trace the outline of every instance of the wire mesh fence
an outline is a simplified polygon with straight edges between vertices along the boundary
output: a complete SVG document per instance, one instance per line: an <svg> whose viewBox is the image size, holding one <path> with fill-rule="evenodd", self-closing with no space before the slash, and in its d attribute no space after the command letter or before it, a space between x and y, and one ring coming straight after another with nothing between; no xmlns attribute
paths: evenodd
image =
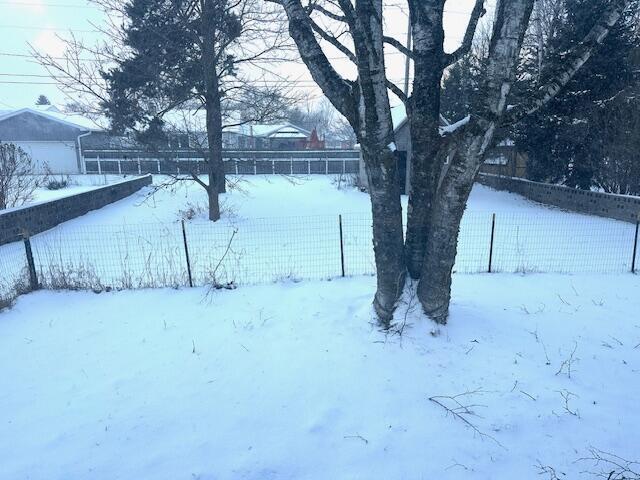
<svg viewBox="0 0 640 480"><path fill-rule="evenodd" d="M363 214L344 214L339 216L316 216L250 219L237 219L232 222L201 222L118 225L62 225L31 238L32 264L39 285L45 288L91 289L95 290L209 285L220 286L265 283L286 280L328 279L333 277L376 274L371 235L371 217ZM535 216L524 213L500 213L466 212L461 225L454 271L460 273L496 272L597 273L621 273L640 268L640 250L638 246L638 225L588 216L545 215ZM23 242L17 242L0 247L0 296L6 296L30 284L29 265Z"/></svg>

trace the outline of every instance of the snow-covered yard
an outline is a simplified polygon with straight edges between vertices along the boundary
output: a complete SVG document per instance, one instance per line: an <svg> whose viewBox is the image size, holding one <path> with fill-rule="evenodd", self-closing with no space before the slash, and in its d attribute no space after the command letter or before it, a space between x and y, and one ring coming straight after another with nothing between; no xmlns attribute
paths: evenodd
<svg viewBox="0 0 640 480"><path fill-rule="evenodd" d="M205 289L161 289L104 293L44 291L20 297L15 307L0 314L0 478L5 479L256 479L436 479L596 478L586 472L611 472L613 465L578 459L592 456L591 448L640 462L640 411L636 405L640 390L640 278L632 275L609 276L527 275L455 275L451 324L432 337L433 326L409 311L403 335L381 333L371 323L370 302L375 283L371 277L248 287L208 294ZM453 397L471 412L456 419L439 404L456 409ZM403 324L409 298L395 317Z"/></svg>
<svg viewBox="0 0 640 480"><path fill-rule="evenodd" d="M101 186L121 180L122 176L112 175L51 175L44 177L38 177L39 186L33 192L30 199L24 204L28 205L40 202L55 200L60 198L85 192ZM49 189L47 185L51 182L63 182L67 185L54 189Z"/></svg>
<svg viewBox="0 0 640 480"><path fill-rule="evenodd" d="M70 185L63 188L52 190L45 187L42 187L35 190L31 199L27 204L31 204L41 202L54 200L68 196L73 195L91 190L96 187L88 185Z"/></svg>
<svg viewBox="0 0 640 480"><path fill-rule="evenodd" d="M214 224L207 220L205 191L192 181L157 191L150 187L122 200L35 236L31 240L40 281L47 287L87 288L98 289L188 285L188 276L184 239L180 221L184 218L193 282L197 285L215 283L258 284L284 280L314 280L336 278L342 274L342 257L346 276L373 275L375 271L371 239L371 217L368 195L327 176L295 177L253 176L231 179L232 187L222 198L223 220ZM478 273L488 271L493 213L495 217L494 243L491 268L493 272L588 273L622 273L630 271L635 227L628 223L562 211L531 202L519 196L475 185L461 228L455 272ZM10 289L17 279L25 279L24 247L17 243L0 247L0 269L5 275L0 281L0 295ZM106 181L103 177L87 177L86 184ZM340 249L339 214L342 222L343 258Z"/></svg>

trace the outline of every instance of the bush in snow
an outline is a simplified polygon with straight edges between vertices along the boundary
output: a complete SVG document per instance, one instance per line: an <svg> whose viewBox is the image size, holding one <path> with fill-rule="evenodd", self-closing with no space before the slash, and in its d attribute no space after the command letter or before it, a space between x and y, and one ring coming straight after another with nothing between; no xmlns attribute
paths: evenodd
<svg viewBox="0 0 640 480"><path fill-rule="evenodd" d="M35 176L35 164L30 156L21 148L13 144L0 142L0 210L20 206L26 203L32 199L34 192L40 185L42 180Z"/></svg>

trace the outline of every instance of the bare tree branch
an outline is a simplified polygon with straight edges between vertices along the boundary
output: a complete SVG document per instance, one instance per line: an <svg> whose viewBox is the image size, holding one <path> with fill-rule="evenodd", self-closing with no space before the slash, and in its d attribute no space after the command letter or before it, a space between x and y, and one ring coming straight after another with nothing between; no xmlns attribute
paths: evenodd
<svg viewBox="0 0 640 480"><path fill-rule="evenodd" d="M338 74L327 58L314 35L313 23L299 0L268 0L283 6L289 20L289 32L297 46L300 54L312 77L338 111L346 117L352 125L358 125L357 97L353 92L353 85Z"/></svg>
<svg viewBox="0 0 640 480"><path fill-rule="evenodd" d="M384 36L383 39L384 42L395 47L399 51L411 59L415 59L414 53L402 44L401 42L394 38L389 36Z"/></svg>
<svg viewBox="0 0 640 480"><path fill-rule="evenodd" d="M505 117L505 123L515 123L526 116L535 113L554 98L561 90L575 75L578 71L589 59L595 50L603 41L611 29L616 23L631 0L613 0L608 8L597 20L585 37L565 54L561 64L563 68L554 74L550 81L541 87L536 95L526 102L511 109Z"/></svg>
<svg viewBox="0 0 640 480"><path fill-rule="evenodd" d="M487 12L484 8L484 0L477 0L472 11L462 43L459 48L450 54L445 55L444 61L446 66L451 65L459 60L470 51L473 43L473 40L479 19Z"/></svg>

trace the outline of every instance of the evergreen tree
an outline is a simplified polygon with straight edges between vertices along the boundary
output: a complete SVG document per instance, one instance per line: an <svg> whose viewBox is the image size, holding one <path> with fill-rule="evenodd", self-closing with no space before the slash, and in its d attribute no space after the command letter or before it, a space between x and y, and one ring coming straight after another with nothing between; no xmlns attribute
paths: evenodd
<svg viewBox="0 0 640 480"><path fill-rule="evenodd" d="M463 118L468 114L473 88L474 79L470 60L471 56L467 56L454 65L447 71L446 76L443 81L443 87L441 95L441 105L440 109L443 116L450 122L455 122Z"/></svg>
<svg viewBox="0 0 640 480"><path fill-rule="evenodd" d="M237 42L243 30L242 1L216 0L128 0L124 8L126 23L123 29L124 43L131 55L118 61L117 66L102 74L108 84L109 100L103 104L115 132L135 128L144 132L139 138L153 144L163 140L163 117L168 111L197 102L206 113L208 184L194 175L194 179L207 189L209 200L209 218L215 221L220 217L218 193L224 190L224 171L222 161L222 105L225 95L225 83L236 75L236 59L230 50Z"/></svg>
<svg viewBox="0 0 640 480"><path fill-rule="evenodd" d="M51 105L51 103L47 97L45 95L41 94L42 95L39 95L36 101L35 105L41 106L42 105Z"/></svg>
<svg viewBox="0 0 640 480"><path fill-rule="evenodd" d="M563 183L570 186L588 189L597 184L596 179L607 155L611 138L603 135L603 119L610 118L610 109L617 108L610 100L634 83L634 70L630 60L630 55L637 41L634 32L635 26L632 18L639 5L634 1L623 17L614 27L601 46L558 96L544 108L520 122L514 130L519 148L527 152L529 157L529 174L532 179ZM525 97L534 93L539 83L544 84L555 72L545 65L561 66L563 55L589 30L594 18L606 8L609 0L563 0L564 8L553 35L545 39L545 45L538 45L525 51L520 76L525 80L519 86L519 95Z"/></svg>

